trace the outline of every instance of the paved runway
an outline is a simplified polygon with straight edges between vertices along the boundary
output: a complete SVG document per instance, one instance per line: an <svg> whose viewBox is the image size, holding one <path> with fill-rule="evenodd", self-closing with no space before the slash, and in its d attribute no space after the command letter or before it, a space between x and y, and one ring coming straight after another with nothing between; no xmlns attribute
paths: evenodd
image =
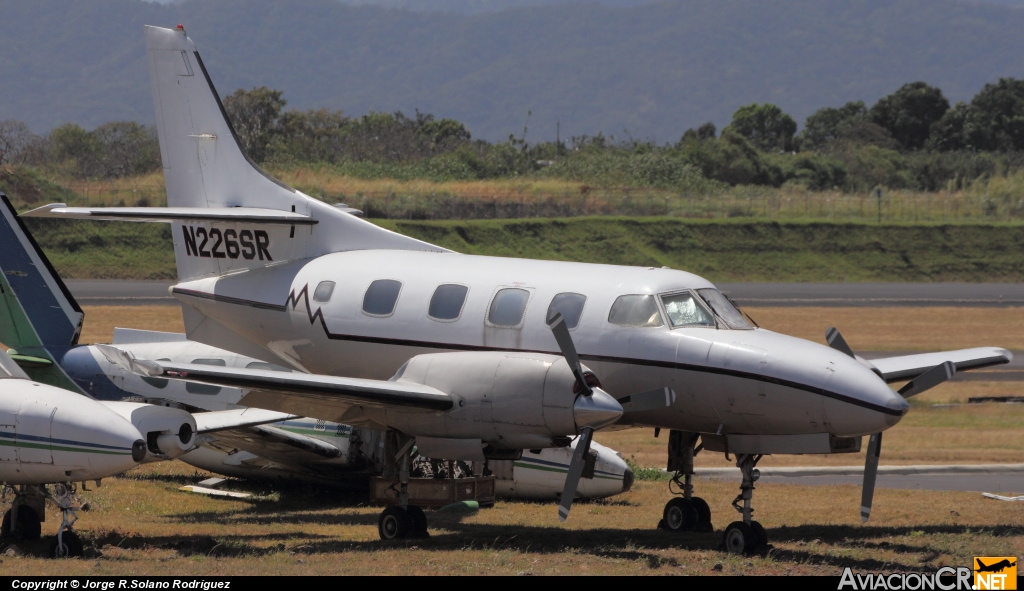
<svg viewBox="0 0 1024 591"><path fill-rule="evenodd" d="M1024 306L1024 284L918 283L723 283L718 286L742 306L942 306L997 307ZM99 280L69 280L65 282L80 304L93 305L173 304L174 300L167 294L174 281Z"/></svg>
<svg viewBox="0 0 1024 591"><path fill-rule="evenodd" d="M1024 495L1024 464L991 464L987 465L932 465L910 466L879 466L875 487L916 490L937 490L987 492L1009 497ZM759 482L808 485L827 485L846 484L862 486L863 466L823 467L785 467L760 469L761 475ZM740 481L739 468L697 468L696 473L699 477Z"/></svg>

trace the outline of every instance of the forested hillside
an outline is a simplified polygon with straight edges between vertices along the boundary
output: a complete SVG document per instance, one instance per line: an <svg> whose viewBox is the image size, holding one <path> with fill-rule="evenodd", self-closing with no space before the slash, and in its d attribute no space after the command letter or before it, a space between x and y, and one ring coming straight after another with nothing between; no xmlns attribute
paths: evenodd
<svg viewBox="0 0 1024 591"><path fill-rule="evenodd" d="M684 131L710 121L721 130L737 108L752 103L773 103L800 123L819 108L860 100L869 105L908 82L921 81L942 89L949 101L969 100L983 86L1005 77L1024 78L1024 11L1014 6L958 0L889 0L824 3L807 0L675 0L623 6L580 2L462 14L343 4L335 0L193 0L167 5L131 0L0 0L0 81L0 120L21 120L39 134L69 121L91 129L108 122L129 120L147 124L153 120L141 30L143 24L184 25L195 40L221 93L261 86L283 90L292 108L325 108L358 117L369 112L419 111L463 122L473 137L497 142L512 134L529 142L594 134L659 142L677 142Z"/></svg>

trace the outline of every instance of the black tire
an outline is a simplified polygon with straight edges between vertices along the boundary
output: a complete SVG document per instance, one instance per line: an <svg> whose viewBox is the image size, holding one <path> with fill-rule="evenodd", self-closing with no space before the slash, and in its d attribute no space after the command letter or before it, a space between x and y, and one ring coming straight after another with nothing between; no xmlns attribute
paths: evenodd
<svg viewBox="0 0 1024 591"><path fill-rule="evenodd" d="M412 520L406 511L400 507L396 506L389 506L383 510L379 518L378 525L378 529L381 540L388 541L407 538L412 527Z"/></svg>
<svg viewBox="0 0 1024 591"><path fill-rule="evenodd" d="M734 554L751 555L755 549L757 545L756 535L751 527L742 521L738 521L732 523L726 528L723 541L724 548L727 553Z"/></svg>
<svg viewBox="0 0 1024 591"><path fill-rule="evenodd" d="M417 506L409 505L406 510L411 522L410 536L420 538L429 537L428 528L428 524L426 516L423 510Z"/></svg>
<svg viewBox="0 0 1024 591"><path fill-rule="evenodd" d="M677 497L669 501L666 505L663 512L663 519L664 527L670 531L692 531L696 525L698 520L698 514L692 503L685 498Z"/></svg>
<svg viewBox="0 0 1024 591"><path fill-rule="evenodd" d="M768 537L765 528L757 521L751 521L750 527L755 537L756 545L755 550L759 550L768 546Z"/></svg>
<svg viewBox="0 0 1024 591"><path fill-rule="evenodd" d="M707 502L703 499L699 497L692 497L691 502L697 514L697 522L695 527L695 531L702 532L713 532L713 527L711 517L711 511Z"/></svg>
<svg viewBox="0 0 1024 591"><path fill-rule="evenodd" d="M0 530L4 536L10 536L14 539L20 541L34 541L40 539L41 535L41 521L35 510L25 505L18 506L18 513L15 531L12 532L12 508L5 512Z"/></svg>
<svg viewBox="0 0 1024 591"><path fill-rule="evenodd" d="M64 532L61 537L62 543L58 543L56 535L54 538L54 554L55 558L68 558L81 557L84 552L84 547L82 542L78 535L74 532L69 530Z"/></svg>

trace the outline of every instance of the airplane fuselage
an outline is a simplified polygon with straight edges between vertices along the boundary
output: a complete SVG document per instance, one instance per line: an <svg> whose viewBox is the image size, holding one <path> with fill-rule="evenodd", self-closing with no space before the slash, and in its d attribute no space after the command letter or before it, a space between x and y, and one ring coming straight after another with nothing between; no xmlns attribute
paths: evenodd
<svg viewBox="0 0 1024 591"><path fill-rule="evenodd" d="M558 347L545 321L560 302L572 301L569 309L582 310L570 331L584 363L598 375L605 389L617 398L664 386L678 393L672 408L625 415L620 423L716 434L822 434L850 437L878 432L896 423L907 410L906 402L860 362L823 345L734 322L731 329L700 293L715 287L703 277L676 270L407 251L371 250L338 253L179 284L171 290L184 305L189 338L228 349L249 347L248 354L262 350L261 357L315 373L382 379L389 379L410 357L426 352L506 350L558 354ZM245 338L244 345L232 333Z"/></svg>

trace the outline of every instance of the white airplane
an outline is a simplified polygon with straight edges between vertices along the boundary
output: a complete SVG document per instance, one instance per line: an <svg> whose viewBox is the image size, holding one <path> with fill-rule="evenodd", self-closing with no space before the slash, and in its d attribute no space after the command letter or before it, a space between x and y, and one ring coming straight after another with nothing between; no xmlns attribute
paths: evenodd
<svg viewBox="0 0 1024 591"><path fill-rule="evenodd" d="M0 289L6 286L5 297L0 298L0 312L9 328L2 335L32 378L88 395L98 400L131 401L186 409L204 422L210 411L236 410L244 390L140 377L109 361L98 346L74 345L83 316L80 307L55 272L46 256L30 238L6 196L0 193L0 267ZM353 487L363 484L383 467L381 432L309 418L288 417L285 421L203 433L180 459L194 466L220 474L252 479L296 479L323 485ZM473 474L493 473L496 495L539 500L557 499L563 488L574 445L567 448L525 450L517 460L495 460L471 468ZM290 370L186 339L184 334L117 328L112 344L136 357L244 368L258 367L283 371ZM576 499L604 498L630 490L634 474L618 452L594 442L591 448L592 464L577 489Z"/></svg>
<svg viewBox="0 0 1024 591"><path fill-rule="evenodd" d="M19 539L34 540L40 537L46 498L61 509L63 518L56 536L55 552L58 557L81 555L82 542L70 528L76 519L77 483L98 480L121 473L135 466L146 457L146 444L139 430L120 414L104 405L59 388L32 381L5 352L0 351L0 486L14 492L13 506L3 516L2 533Z"/></svg>
<svg viewBox="0 0 1024 591"><path fill-rule="evenodd" d="M692 494L693 455L703 449L734 454L742 475L741 493L733 504L743 517L725 528L725 547L731 552L751 552L768 544L765 530L751 516L757 462L764 454L856 452L862 436L878 434L897 423L910 406L887 382L914 378L903 394L917 393L951 372L1009 361L1009 352L993 347L867 362L855 357L835 331L827 346L753 327L709 280L678 270L461 255L381 228L284 185L253 164L241 150L206 69L184 29L146 28L147 51L169 207L77 208L53 203L23 216L171 222L179 283L170 292L182 303L187 338L304 372L296 374L128 359L123 363L140 374L251 389L240 404L333 421L387 429L406 446L415 441L424 455L472 461L518 449L565 446L573 434L581 436L558 511L566 519L594 430L611 424L669 429L669 458L682 492L665 506L663 523L670 529L711 528L708 504ZM386 517L397 523L412 517L391 511Z"/></svg>

